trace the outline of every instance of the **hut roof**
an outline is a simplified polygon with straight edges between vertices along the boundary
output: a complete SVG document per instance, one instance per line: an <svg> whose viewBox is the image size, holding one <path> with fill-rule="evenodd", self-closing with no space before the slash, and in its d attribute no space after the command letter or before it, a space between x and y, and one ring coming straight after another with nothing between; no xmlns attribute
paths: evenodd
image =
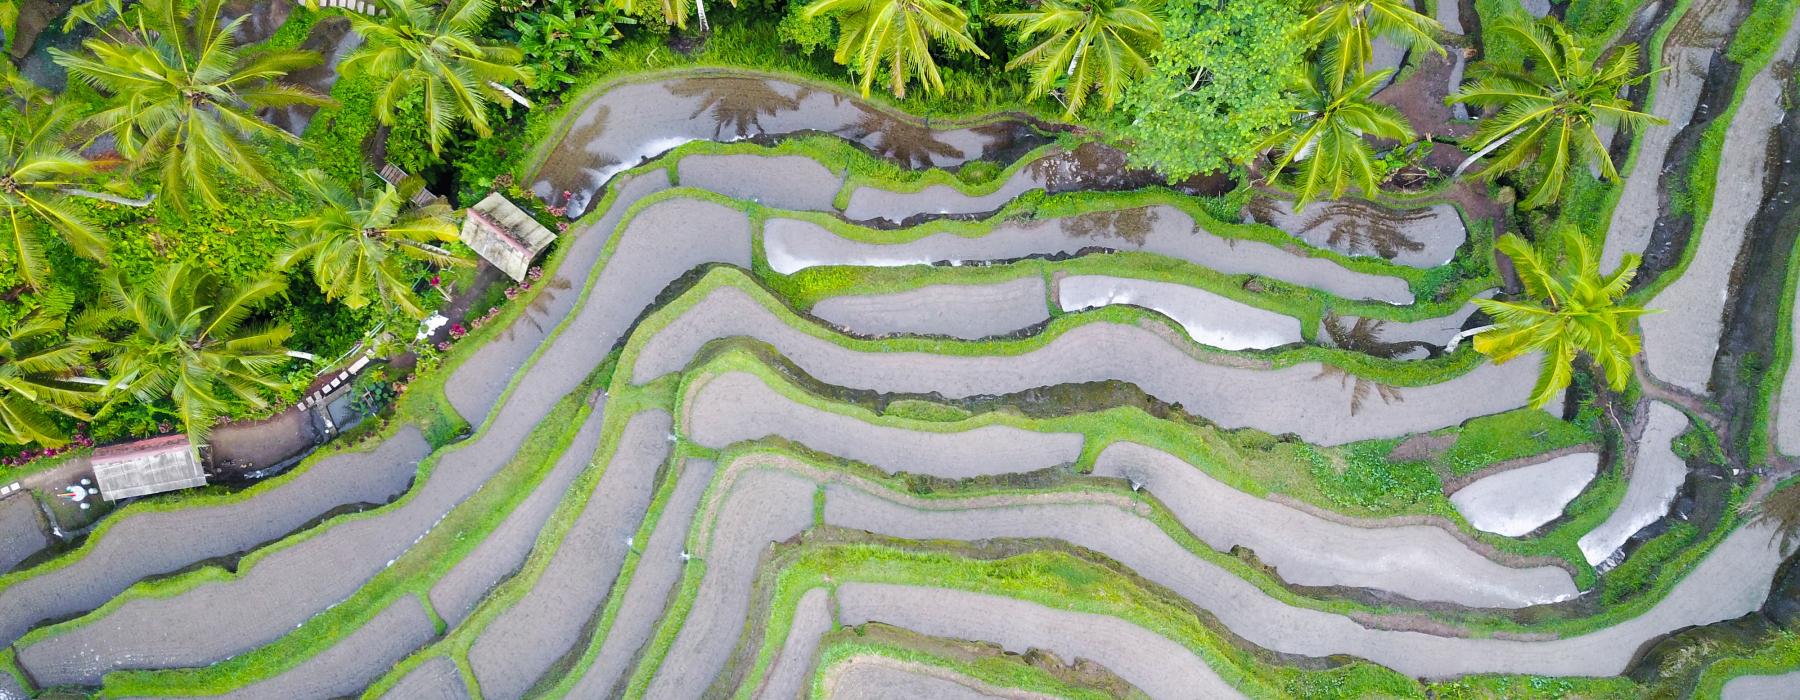
<svg viewBox="0 0 1800 700"><path fill-rule="evenodd" d="M95 479L103 497L108 501L206 485L206 477L186 435L171 435L162 437L97 448L91 458Z"/></svg>
<svg viewBox="0 0 1800 700"><path fill-rule="evenodd" d="M556 238L556 234L508 199L496 191L469 208L459 238L485 259L517 282L524 279L534 258Z"/></svg>

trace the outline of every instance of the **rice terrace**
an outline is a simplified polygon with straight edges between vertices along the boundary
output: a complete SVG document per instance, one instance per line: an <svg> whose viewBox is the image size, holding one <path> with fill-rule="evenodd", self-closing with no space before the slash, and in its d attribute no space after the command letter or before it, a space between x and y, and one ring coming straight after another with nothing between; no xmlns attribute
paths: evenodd
<svg viewBox="0 0 1800 700"><path fill-rule="evenodd" d="M1793 361L1800 266L1800 0L312 0L0 0L5 85L0 135L0 699L1049 698L1699 698L1800 700L1800 363Z"/></svg>

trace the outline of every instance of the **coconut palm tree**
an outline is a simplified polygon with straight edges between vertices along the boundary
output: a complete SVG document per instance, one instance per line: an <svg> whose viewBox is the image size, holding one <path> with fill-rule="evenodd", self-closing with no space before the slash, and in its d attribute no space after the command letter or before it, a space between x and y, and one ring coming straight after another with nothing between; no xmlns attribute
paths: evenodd
<svg viewBox="0 0 1800 700"><path fill-rule="evenodd" d="M860 74L860 87L864 98L869 95L877 73L886 70L890 90L897 97L905 97L907 83L915 73L930 91L942 92L943 86L939 71L930 51L932 40L947 42L954 48L987 58L967 32L967 13L947 0L815 0L802 9L803 16L810 19L829 14L837 18L840 40L833 60Z"/></svg>
<svg viewBox="0 0 1800 700"><path fill-rule="evenodd" d="M1614 49L1602 63L1588 58L1584 50L1555 19L1549 17L1539 23L1507 17L1489 31L1521 41L1531 61L1530 66L1498 66L1446 99L1450 102L1501 108L1496 117L1485 119L1468 145L1476 150L1463 167L1491 153L1498 154L1482 174L1492 177L1535 160L1544 168L1543 181L1521 205L1531 209L1558 199L1572 162L1577 158L1597 165L1605 177L1616 182L1620 177L1596 129L1602 124L1637 129L1667 121L1633 109L1629 100L1621 96L1626 88L1644 80L1652 74L1637 75L1637 50L1634 44Z"/></svg>
<svg viewBox="0 0 1800 700"><path fill-rule="evenodd" d="M1414 10L1410 0L1320 0L1314 6L1314 14L1302 26L1301 33L1312 45L1327 47L1321 58L1333 89L1341 89L1345 82L1359 76L1373 59L1373 40L1379 36L1414 51L1433 50L1444 56L1445 51L1433 36L1443 28L1437 21Z"/></svg>
<svg viewBox="0 0 1800 700"><path fill-rule="evenodd" d="M456 122L465 121L481 136L492 135L486 108L490 99L506 99L503 85L530 80L529 70L519 65L524 55L517 48L488 44L477 39L483 23L494 7L492 0L450 0L443 8L425 0L376 0L385 13L378 17L352 15L352 28L367 41L340 64L339 73L348 78L368 75L384 85L376 98L376 114L383 124L392 125L399 115L401 102L416 95L421 99L423 113L405 116L423 120L434 153L438 152Z"/></svg>
<svg viewBox="0 0 1800 700"><path fill-rule="evenodd" d="M271 188L266 162L252 140L260 137L298 143L298 139L255 116L258 109L306 104L323 105L330 100L304 88L276 82L290 71L318 63L319 54L305 51L240 51L233 36L244 18L221 22L219 0L145 0L129 9L114 28L120 33L83 43L91 55L79 56L51 48L52 58L74 76L110 95L109 107L88 119L115 139L118 150L138 167L159 167L163 197L182 207L190 190L211 207L221 206L220 178L228 174Z"/></svg>
<svg viewBox="0 0 1800 700"><path fill-rule="evenodd" d="M43 289L50 267L42 247L41 232L44 226L61 234L78 254L97 259L107 250L107 243L66 201L66 189L93 174L94 166L64 144L70 112L61 105L48 102L43 94L28 85L15 85L13 101L0 108L0 207L7 229L4 253L12 259L23 283L34 289Z"/></svg>
<svg viewBox="0 0 1800 700"><path fill-rule="evenodd" d="M59 413L82 419L90 417L81 409L98 398L98 386L80 381L78 369L88 361L89 343L67 338L65 324L72 297L65 295L46 297L44 305L10 324L0 327L0 442L15 444L35 443L49 448L66 444L68 436L56 423L51 414Z"/></svg>
<svg viewBox="0 0 1800 700"><path fill-rule="evenodd" d="M408 210L405 197L391 185L369 197L353 193L317 169L299 173L299 180L317 203L316 214L288 222L294 230L294 247L276 261L282 268L307 259L315 282L328 298L341 300L351 308L361 308L379 298L415 318L423 318L428 314L412 291L405 264L407 257L441 265L467 263L437 243L457 240L449 206L440 202Z"/></svg>
<svg viewBox="0 0 1800 700"><path fill-rule="evenodd" d="M116 269L101 279L100 295L105 307L104 329L120 328L118 333L96 332L93 343L110 377L109 390L120 390L143 404L169 398L193 444L202 445L216 418L237 404L262 409L270 404L263 394L282 385L272 377L292 355L281 346L293 333L286 324L275 322L246 325L257 305L285 290L285 283L273 275L229 285L213 273L186 263L172 263L139 283L128 282Z"/></svg>
<svg viewBox="0 0 1800 700"><path fill-rule="evenodd" d="M1518 302L1476 298L1473 302L1494 319L1494 324L1474 337L1474 348L1498 364L1530 352L1543 352L1542 368L1530 400L1533 407L1542 407L1571 382L1573 360L1582 353L1594 359L1615 392L1624 390L1631 372L1629 359L1640 351L1640 342L1632 330L1632 322L1647 311L1620 302L1636 273L1641 258L1628 254L1616 271L1603 276L1587 240L1571 227L1560 230L1563 253L1560 263L1516 235L1505 235L1495 247L1510 258L1529 298Z"/></svg>
<svg viewBox="0 0 1800 700"><path fill-rule="evenodd" d="M1085 105L1090 93L1098 93L1103 108L1113 108L1129 81L1146 75L1151 67L1145 56L1162 43L1161 0L1046 0L1031 11L1001 14L991 18L997 24L1018 27L1021 42L1042 34L1043 40L1008 63L1008 70L1031 64L1034 96L1043 96L1062 83L1067 116L1073 116Z"/></svg>
<svg viewBox="0 0 1800 700"><path fill-rule="evenodd" d="M1257 153L1274 148L1282 154L1268 177L1271 181L1291 166L1299 165L1294 181L1297 198L1296 211L1324 192L1334 199L1341 197L1353 184L1367 196L1375 196L1380 179L1375 152L1364 136L1373 136L1405 143L1416 136L1402 114L1394 107L1369 100L1373 93L1389 77L1390 69L1362 76L1341 87L1331 81L1328 69L1310 73L1298 86L1298 100L1292 109L1292 119L1258 144Z"/></svg>

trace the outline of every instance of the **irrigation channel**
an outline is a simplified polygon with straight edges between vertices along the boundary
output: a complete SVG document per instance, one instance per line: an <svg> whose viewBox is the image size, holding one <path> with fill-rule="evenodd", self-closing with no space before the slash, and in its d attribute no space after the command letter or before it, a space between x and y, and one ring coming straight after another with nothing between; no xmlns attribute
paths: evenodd
<svg viewBox="0 0 1800 700"><path fill-rule="evenodd" d="M1470 300L1505 293L1488 234L1500 225L1437 188L1406 201L1332 201L1301 212L1270 196L1223 217L1206 181L1167 187L1068 127L1018 115L930 123L825 86L721 70L658 73L605 84L575 103L519 179L574 218L537 284L499 324L453 350L442 381L404 399L472 430L436 447L409 421L244 491L125 506L74 550L36 562L33 542L0 531L1 698L59 687L122 696L481 698L572 697L1272 697L1347 677L1421 696L1432 682L1549 675L1572 690L1694 686L1705 665L1665 679L1646 669L1709 634L1771 635L1789 555L1769 524L1745 516L1788 460L1749 461L1741 433L1719 435L1720 458L1693 449L1713 420L1705 399L1731 391L1712 369L1724 336L1788 343L1781 321L1718 311L1741 258L1765 240L1759 205L1791 191L1780 164L1781 71L1800 51L1796 27L1766 69L1744 75L1700 249L1653 300L1672 311L1645 320L1647 391L1602 399L1580 385L1545 410L1527 408L1537 357L1496 365L1447 340L1484 321ZM1691 157L1681 125L1707 97L1738 3L1705 0L1665 20L1718 29L1675 32L1662 50L1653 110L1678 123L1640 135L1604 249L1608 259L1655 248L1665 159ZM1768 668L1724 683L1727 697L1759 697L1788 681ZM1473 22L1472 4L1440 0L1436 11L1460 30ZM0 508L0 526L34 521L36 513ZM1667 532L1689 533L1674 551L1654 545ZM1772 423L1795 421L1781 392Z"/></svg>

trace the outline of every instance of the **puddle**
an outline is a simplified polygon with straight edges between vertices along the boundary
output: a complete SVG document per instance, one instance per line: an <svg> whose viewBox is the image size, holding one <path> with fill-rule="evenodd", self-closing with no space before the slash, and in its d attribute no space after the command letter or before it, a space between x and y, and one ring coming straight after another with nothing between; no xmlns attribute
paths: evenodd
<svg viewBox="0 0 1800 700"><path fill-rule="evenodd" d="M1596 475L1598 467L1598 453L1587 452L1566 455L1537 464L1506 471L1479 479L1452 494L1450 500L1475 529L1510 537L1526 535L1560 516L1567 504L1575 498Z"/></svg>
<svg viewBox="0 0 1800 700"><path fill-rule="evenodd" d="M555 146L535 176L532 191L555 204L567 204L569 217L581 216L600 187L614 175L691 140L731 141L769 138L802 133L829 133L838 135L872 152L910 168L932 167L951 168L976 159L1001 160L1046 143L1047 139L1019 120L1004 120L977 127L939 130L922 121L884 110L836 92L753 76L708 74L617 86L591 100L575 117L568 134ZM563 190L572 193L566 202L558 201Z"/></svg>
<svg viewBox="0 0 1800 700"><path fill-rule="evenodd" d="M1202 344L1228 350L1246 350L1265 349L1303 342L1299 319L1248 305L1204 290L1179 284L1120 277L1083 275L1066 277L1058 282L1058 302L1065 311L1076 311L1116 304L1134 305L1161 313L1182 326L1191 339Z"/></svg>
<svg viewBox="0 0 1800 700"><path fill-rule="evenodd" d="M1362 200L1341 200L1315 203L1298 213L1293 211L1291 202L1258 197L1246 207L1246 219L1279 229L1319 247L1328 248L1347 255L1377 257L1410 267L1429 268L1449 263L1468 236L1454 205L1441 204L1419 209L1392 209Z"/></svg>

